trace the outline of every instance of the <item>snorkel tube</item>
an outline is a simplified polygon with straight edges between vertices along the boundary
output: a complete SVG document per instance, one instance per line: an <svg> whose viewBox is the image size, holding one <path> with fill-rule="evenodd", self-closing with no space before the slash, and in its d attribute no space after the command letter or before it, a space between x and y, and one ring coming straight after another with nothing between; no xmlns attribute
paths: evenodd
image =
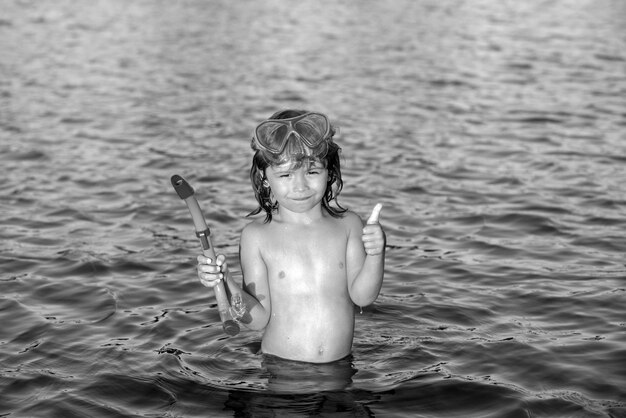
<svg viewBox="0 0 626 418"><path fill-rule="evenodd" d="M215 262L216 258L215 251L210 239L210 232L200 208L197 200L194 195L194 189L180 175L175 175L171 177L171 183L180 198L185 201L192 217L197 236L201 243L203 255L209 258ZM225 279L213 287L216 297L220 318L222 322L224 332L231 336L237 335L240 330L239 324L233 319L224 284Z"/></svg>

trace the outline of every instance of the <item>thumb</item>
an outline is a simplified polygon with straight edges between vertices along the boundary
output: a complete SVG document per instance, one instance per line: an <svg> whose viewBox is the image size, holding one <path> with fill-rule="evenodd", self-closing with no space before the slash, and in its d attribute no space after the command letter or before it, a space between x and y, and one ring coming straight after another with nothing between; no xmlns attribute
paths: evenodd
<svg viewBox="0 0 626 418"><path fill-rule="evenodd" d="M372 211L372 212L370 216L367 221L367 224L375 224L379 222L379 218L383 205L382 203L377 203Z"/></svg>

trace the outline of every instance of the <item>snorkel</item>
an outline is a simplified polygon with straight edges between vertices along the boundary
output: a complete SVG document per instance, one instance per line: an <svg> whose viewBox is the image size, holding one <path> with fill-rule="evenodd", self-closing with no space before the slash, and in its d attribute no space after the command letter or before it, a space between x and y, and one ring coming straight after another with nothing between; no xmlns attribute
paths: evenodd
<svg viewBox="0 0 626 418"><path fill-rule="evenodd" d="M172 185L180 198L185 201L192 217L197 237L199 238L201 244L203 255L214 261L216 260L216 254L210 238L210 230L207 225L197 200L194 195L194 189L180 175L175 175L171 177ZM220 281L214 288L218 309L224 332L228 335L233 336L238 334L240 330L239 324L235 319L229 303L223 281ZM233 294L233 302L235 311L240 310L241 296Z"/></svg>

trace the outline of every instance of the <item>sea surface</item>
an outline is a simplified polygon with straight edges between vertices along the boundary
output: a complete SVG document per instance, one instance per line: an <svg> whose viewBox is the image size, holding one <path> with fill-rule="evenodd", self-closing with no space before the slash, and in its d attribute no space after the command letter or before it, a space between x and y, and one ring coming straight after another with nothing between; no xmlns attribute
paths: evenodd
<svg viewBox="0 0 626 418"><path fill-rule="evenodd" d="M3 0L0 15L0 417L512 417L626 417L626 2L619 0L387 0L228 1L224 0ZM246 331L232 338L222 332L213 294L197 281L194 260L200 249L187 208L173 190L169 177L179 173L193 185L220 252L226 253L239 281L238 237L256 203L247 177L251 159L250 136L256 123L284 107L325 112L339 128L345 186L339 202L366 218L377 201L386 203L380 218L388 237L385 282L377 302L357 313L352 357L342 362L316 366L267 358L258 353L261 333Z"/></svg>

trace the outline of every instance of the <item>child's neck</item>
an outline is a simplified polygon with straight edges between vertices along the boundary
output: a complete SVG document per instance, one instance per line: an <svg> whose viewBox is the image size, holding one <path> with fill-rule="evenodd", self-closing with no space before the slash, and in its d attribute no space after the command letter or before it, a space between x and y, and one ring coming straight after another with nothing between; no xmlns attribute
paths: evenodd
<svg viewBox="0 0 626 418"><path fill-rule="evenodd" d="M321 205L319 205L306 212L299 213L297 212L293 212L283 208L279 208L274 218L279 222L290 224L310 225L321 221L324 217L323 209Z"/></svg>

